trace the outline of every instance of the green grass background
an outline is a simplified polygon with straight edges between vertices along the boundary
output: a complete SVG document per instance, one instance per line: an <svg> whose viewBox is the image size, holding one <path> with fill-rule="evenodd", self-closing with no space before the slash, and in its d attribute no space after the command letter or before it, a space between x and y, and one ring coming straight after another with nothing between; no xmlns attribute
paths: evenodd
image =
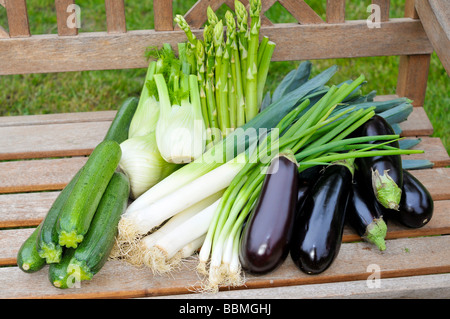
<svg viewBox="0 0 450 319"><path fill-rule="evenodd" d="M0 76L0 116L90 111L116 109L125 98L131 96L139 96L145 74L145 69L91 71L58 73ZM335 63L341 70L331 79L335 83L364 74L368 81L364 91L376 90L379 95L395 93L398 71L399 56L344 59L316 60L312 61L314 66L312 73L316 74ZM441 138L448 152L450 151L449 125L450 87L449 78L435 53L432 54L426 98L424 107L434 127L434 135ZM27 2L31 34L57 33L55 8L53 0L35 0ZM151 29L154 27L153 20L153 0L125 1L127 30ZM81 26L79 32L106 31L106 22L104 0L85 0L80 2L81 12ZM272 62L267 83L267 89L273 90L286 73L297 66L302 61ZM347 0L346 5L346 20L367 19L369 13L365 10L371 1ZM295 22L292 16L277 2L265 15L274 22ZM174 0L174 14L184 14L198 0ZM404 16L404 0L392 0L390 18L398 18ZM307 0L306 2L325 20L326 0ZM0 25L7 29L6 10L0 5ZM225 4L217 11L218 15L222 17L227 8Z"/></svg>

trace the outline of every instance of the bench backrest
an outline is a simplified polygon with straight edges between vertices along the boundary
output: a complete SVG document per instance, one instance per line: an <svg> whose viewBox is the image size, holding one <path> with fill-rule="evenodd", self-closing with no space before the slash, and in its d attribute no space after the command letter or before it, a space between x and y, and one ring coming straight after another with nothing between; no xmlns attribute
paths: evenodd
<svg viewBox="0 0 450 319"><path fill-rule="evenodd" d="M427 82L430 58L433 49L415 9L415 0L405 0L405 18L389 19L390 0L372 0L372 3L378 5L381 21L378 27L369 27L367 20L345 20L345 0L326 0L326 22L302 0L263 0L263 14L278 1L299 23L273 23L265 15L262 21L261 35L267 35L278 44L273 57L274 61L341 58L351 58L377 56L400 56L400 63L398 72L397 95L406 96L413 100L416 106L423 105ZM55 0L58 34L31 35L29 25L26 4L26 0L0 0L0 4L6 8L8 23L8 32L0 26L0 75L15 74L137 68L147 67L148 63L142 55L146 47L168 43L174 44L186 40L184 32L174 28L172 0L153 0L154 18L154 29L128 31L126 27L124 0L105 0L107 28L106 32L78 32L77 28L69 28L67 21L73 11L67 9L69 5L74 4L75 0ZM187 22L195 29L194 33L201 38L202 32L201 27L207 19L205 9L209 6L216 10L225 4L234 10L234 0L200 0L184 15ZM247 6L249 0L241 0Z"/></svg>

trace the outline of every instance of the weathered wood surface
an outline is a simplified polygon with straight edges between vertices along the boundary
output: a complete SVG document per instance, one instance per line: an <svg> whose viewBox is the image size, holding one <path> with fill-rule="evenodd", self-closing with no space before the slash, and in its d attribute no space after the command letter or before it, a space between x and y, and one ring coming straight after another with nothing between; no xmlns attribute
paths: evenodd
<svg viewBox="0 0 450 319"><path fill-rule="evenodd" d="M247 293L251 294L252 289L352 281L365 280L372 274L373 270L369 265L376 265L379 270L381 278L389 278L443 274L450 272L450 254L441 253L450 245L450 236L429 237L397 239L388 241L389 250L382 252L363 242L342 244L340 252L335 261L327 271L319 275L312 276L300 272L289 258L282 266L272 273L257 277L249 275L245 277L245 285L236 289L247 289ZM92 281L80 283L79 288L63 290L52 287L47 277L48 265L35 274L27 274L15 267L0 268L0 286L4 287L0 292L0 298L124 298L194 293L202 286L201 277L191 268L195 266L195 260L167 276L155 276L145 268L136 268L120 261L108 261ZM202 298L202 294L196 293L196 298Z"/></svg>
<svg viewBox="0 0 450 319"><path fill-rule="evenodd" d="M116 113L115 111L101 111L97 112L89 112L71 113L70 117L59 114L24 116L0 117L0 137L0 160L7 160L66 156L81 156L90 154L92 150L105 135L110 124ZM433 133L433 129L422 107L416 107L409 117L408 121L401 123L402 136L406 138L429 135ZM436 166L442 166L449 165L445 149L440 141L432 139L421 143L416 147L427 152L434 161ZM422 158L429 155L415 155L408 158Z"/></svg>
<svg viewBox="0 0 450 319"><path fill-rule="evenodd" d="M195 289L201 286L201 278L192 268L192 263L168 276L155 276L147 269L138 269L123 262L109 261L91 282L82 282L79 289L60 290L52 287L47 278L48 266L35 274L25 274L15 266L17 252L23 242L44 217L59 192L70 180L87 160L87 156L6 161L0 162L0 267L0 280L0 298L139 298L143 297L240 298L244 295L250 298L294 298L294 293L298 292L297 298L306 297L309 290L314 288L317 293L310 296L320 298L340 298L363 297L383 298L390 296L397 298L418 296L423 297L435 296L438 292L443 296L449 295L450 286L440 279L445 279L450 271L450 256L447 251L450 240L450 167L443 167L448 164L448 155L440 139L427 136L433 131L422 107L415 107L408 120L402 124L403 134L421 138L422 142L414 148L426 149L425 157L415 157L428 159L438 164L436 168L411 171L429 190L435 202L434 216L427 225L419 229L409 229L392 221L388 221L387 250L383 253L363 241L348 225L345 229L342 248L335 263L322 275L310 276L300 272L289 258L277 271L261 277L247 276L245 285L231 290L225 286L219 294L212 295L195 293ZM26 148L32 153L59 151L57 147L50 151L43 140L52 138L50 132L59 126L61 135L65 130L68 136L79 136L69 143L63 135L57 145L67 153L67 145L71 143L77 144L72 150L83 150L88 154L104 135L116 111L100 111L102 112L42 115L0 118L0 129L5 134L19 128L26 131L14 144L0 144L0 154L24 154ZM382 282L381 289L370 289L361 285L371 274L367 267L373 263L380 267ZM81 127L96 132L89 137L83 136ZM400 289L396 284L408 280L409 284ZM376 99L388 99L395 96L381 96ZM39 131L40 139L30 135ZM429 280L421 281L425 274ZM424 284L418 289L419 281Z"/></svg>
<svg viewBox="0 0 450 319"><path fill-rule="evenodd" d="M424 0L422 1L416 1L415 7L422 23L425 31L447 73L450 74L450 1L432 0Z"/></svg>
<svg viewBox="0 0 450 319"><path fill-rule="evenodd" d="M26 202L22 204L18 202L7 202L6 205L14 205L18 207L3 216L3 208L0 212L2 215L0 222L0 227L10 226L14 225L14 227L35 226L30 228L10 229L4 229L0 230L0 266L12 266L16 264L16 257L22 243L32 232L45 216L52 203L52 199L56 198L57 192L53 192L42 198L25 197ZM441 200L436 202L435 209L432 220L426 225L419 229L413 229L407 228L394 221L387 221L388 228L387 239L393 239L414 237L421 236L450 235L450 200ZM357 242L362 240L351 227L346 225L342 241L345 243ZM8 198L4 200L1 197L9 195L0 195L0 205L9 200L14 200L14 198ZM33 204L38 205L27 211L22 211ZM391 241L388 241L388 249Z"/></svg>
<svg viewBox="0 0 450 319"><path fill-rule="evenodd" d="M123 33L127 31L126 24L125 11L125 7L124 0L106 0L105 3L106 18L107 24L107 33Z"/></svg>
<svg viewBox="0 0 450 319"><path fill-rule="evenodd" d="M69 17L71 18L74 16L71 10L68 11L69 6L75 4L75 0L56 0L55 3L57 21L58 35L61 36L73 36L78 34L78 28L74 27L69 27L68 22ZM72 23L76 25L76 21L71 21Z"/></svg>
<svg viewBox="0 0 450 319"><path fill-rule="evenodd" d="M376 286L366 280L342 282L288 286L272 288L252 289L250 294L248 290L221 291L213 294L209 293L202 294L202 299L240 299L240 300L253 299L357 299L450 299L450 274L443 274L441 275L428 275L398 278L380 278L379 286ZM188 299L195 299L199 297L193 293L173 296L148 297L145 299L175 299L179 298Z"/></svg>
<svg viewBox="0 0 450 319"><path fill-rule="evenodd" d="M147 67L148 63L142 53L149 46L159 46L163 43L169 43L176 47L176 43L187 40L184 31L131 30L125 33L92 32L80 33L74 37L60 37L56 35L34 35L24 38L0 39L0 51L2 55L0 62L0 75L11 74L116 69L139 68ZM420 21L407 18L398 18L381 23L381 28L369 29L365 20L347 21L334 28L327 23L302 25L298 24L276 24L270 27L261 27L261 35L275 40L277 47L273 56L273 61L316 59L403 55L430 54L433 50ZM201 38L203 30L194 30L194 34ZM357 36L347 37L349 33Z"/></svg>

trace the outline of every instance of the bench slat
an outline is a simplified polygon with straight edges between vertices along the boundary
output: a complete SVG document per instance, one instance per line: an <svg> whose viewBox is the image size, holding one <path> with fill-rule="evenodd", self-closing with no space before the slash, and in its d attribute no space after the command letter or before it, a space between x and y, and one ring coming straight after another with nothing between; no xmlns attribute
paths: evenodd
<svg viewBox="0 0 450 319"><path fill-rule="evenodd" d="M87 157L74 157L72 158L50 159L23 161L0 162L0 193L12 193L53 190L59 190L69 183L69 182L78 171L87 161Z"/></svg>
<svg viewBox="0 0 450 319"><path fill-rule="evenodd" d="M106 121L111 122L118 111L112 110L108 110L106 111L84 112L62 113L46 114L28 115L10 116L6 116L0 117L0 127L19 126L36 125L59 124L71 123L88 122L99 122Z"/></svg>
<svg viewBox="0 0 450 319"><path fill-rule="evenodd" d="M299 285L284 287L222 291L215 294L202 294L202 299L289 299L330 299L398 299L410 298L421 299L446 299L450 298L450 274L441 274L439 275L428 275L411 277L391 278L380 278L379 287L368 286L367 280L303 285ZM189 294L171 296L147 297L144 299L196 299L199 295Z"/></svg>
<svg viewBox="0 0 450 319"><path fill-rule="evenodd" d="M6 194L0 195L0 228L5 228L29 226L37 226L46 215L51 206L61 191L50 191L48 192L34 192L28 193Z"/></svg>
<svg viewBox="0 0 450 319"><path fill-rule="evenodd" d="M43 125L22 126L6 127L0 127L0 135L2 138L0 141L0 160L23 159L49 157L76 156L89 155L95 147L104 137L110 125L110 122L86 122L82 123L53 124Z"/></svg>
<svg viewBox="0 0 450 319"><path fill-rule="evenodd" d="M5 137L0 140L0 160L22 159L52 157L88 155L105 135L117 111L99 111L97 112L87 112L63 114L5 117L0 117L0 136ZM433 132L431 124L423 108L416 106L406 122L401 122L402 136L411 137L428 135ZM411 159L428 159L434 162L437 167L449 165L448 155L442 143L438 138L432 139L424 138L423 142L419 144L416 148L424 150L425 154L410 156Z"/></svg>
<svg viewBox="0 0 450 319"><path fill-rule="evenodd" d="M402 155L402 158L406 160L429 160L434 163L434 168L441 167L450 166L450 158L440 138L434 137L421 137L421 142L417 145L410 149L423 150L425 153L406 155Z"/></svg>
<svg viewBox="0 0 450 319"><path fill-rule="evenodd" d="M87 157L75 157L71 158L51 159L20 161L0 162L0 193L14 193L49 190L60 190L69 182L76 173L87 161ZM416 170L411 171L429 190L435 200L439 200L450 199L450 189L448 186L450 182L450 168L441 167L443 168Z"/></svg>
<svg viewBox="0 0 450 319"><path fill-rule="evenodd" d="M435 237L409 238L390 240L388 244L390 249L383 252L374 249L365 243L343 243L335 261L328 270L319 275L313 276L307 275L298 270L289 257L280 268L270 274L259 276L246 275L245 288L259 288L289 286L296 285L365 280L373 273L373 269L368 269L368 265L378 265L381 278L390 278L431 274L441 274L450 272L450 254L446 253L450 242L450 236L437 236ZM193 261L178 271L174 271L170 276L153 276L151 272L143 267L139 269L119 261L108 261L92 281L80 283L81 289L72 289L60 290L51 286L47 277L48 270L47 266L39 272L31 274L26 274L16 267L8 267L0 268L0 298L38 297L43 298L91 298L136 297L183 294L192 292L201 287L198 274L191 268L196 266ZM202 294L198 294L197 298L202 298Z"/></svg>
<svg viewBox="0 0 450 319"><path fill-rule="evenodd" d="M435 201L435 208L433 217L428 224L419 229L413 229L405 227L393 221L388 221L388 231L386 239L393 239L424 236L446 235L450 234L450 200ZM16 264L16 257L17 253L25 239L30 235L34 228L23 228L21 229L6 229L0 230L0 266L8 266ZM346 243L362 241L361 237L350 227L346 224L342 241ZM26 223L31 224L38 225L47 212L41 207L41 210L33 214L29 213L21 218L30 217L27 220L23 219ZM10 218L2 216L2 220L0 220L0 226L9 224ZM393 241L388 241L387 249L390 249L390 245ZM50 207L47 202L40 205ZM16 217L20 212L15 213ZM9 216L13 215L12 211ZM18 218L16 223L20 221Z"/></svg>
<svg viewBox="0 0 450 319"><path fill-rule="evenodd" d="M14 38L0 41L0 50L3 54L0 63L0 75L9 74L38 73L139 68L147 68L148 62L142 54L148 46L159 46L163 43L170 43L175 49L177 43L187 40L183 31L132 30L126 33L112 34L105 32L85 32L73 37L60 37L56 35L36 35L26 38ZM302 25L296 24L276 24L270 27L261 27L261 36L267 36L272 39L276 39L277 47L273 56L273 61L361 57L370 56L391 56L409 54L431 54L433 49L419 21L407 18L400 18L381 23L381 28L369 29L365 20L347 21L332 29L327 23ZM193 30L195 36L202 37L203 30ZM65 50L54 50L63 46ZM348 33L356 36L347 37Z"/></svg>

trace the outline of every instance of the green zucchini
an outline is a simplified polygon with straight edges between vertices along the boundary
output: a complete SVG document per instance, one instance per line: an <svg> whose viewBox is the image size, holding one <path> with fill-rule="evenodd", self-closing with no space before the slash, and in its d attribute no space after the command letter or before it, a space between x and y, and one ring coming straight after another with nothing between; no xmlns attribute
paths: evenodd
<svg viewBox="0 0 450 319"><path fill-rule="evenodd" d="M113 140L120 144L128 138L128 133L130 124L138 105L139 99L135 97L130 97L125 100L117 112L115 117L113 120L105 137L104 140Z"/></svg>
<svg viewBox="0 0 450 319"><path fill-rule="evenodd" d="M83 240L77 248L69 264L69 268L77 269L79 276L78 281L90 280L103 266L106 262L115 243L115 237L117 234L118 223L122 214L126 209L128 202L130 187L128 178L122 173L116 172L111 179L98 207L88 232Z"/></svg>
<svg viewBox="0 0 450 319"><path fill-rule="evenodd" d="M64 289L74 287L79 281L77 282L76 270L69 267L69 263L73 256L76 249L69 248L64 250L60 263L54 263L50 264L48 274L48 278L52 285L58 288Z"/></svg>
<svg viewBox="0 0 450 319"><path fill-rule="evenodd" d="M121 156L121 151L120 146L116 141L106 140L99 143L88 158L72 191L69 195L61 211L57 222L58 240L60 245L70 248L75 248L83 239L88 230L98 205L105 190L119 163Z"/></svg>
<svg viewBox="0 0 450 319"><path fill-rule="evenodd" d="M56 263L60 261L62 253L62 248L59 244L59 235L56 228L59 215L61 210L79 177L82 170L82 167L72 179L60 193L53 203L42 223L40 230L37 236L36 245L38 254L41 258L45 258L46 263Z"/></svg>
<svg viewBox="0 0 450 319"><path fill-rule="evenodd" d="M28 273L32 273L37 271L43 268L46 263L44 258L41 258L38 253L36 247L36 240L42 224L42 222L23 243L18 252L17 257L17 264L21 270Z"/></svg>

